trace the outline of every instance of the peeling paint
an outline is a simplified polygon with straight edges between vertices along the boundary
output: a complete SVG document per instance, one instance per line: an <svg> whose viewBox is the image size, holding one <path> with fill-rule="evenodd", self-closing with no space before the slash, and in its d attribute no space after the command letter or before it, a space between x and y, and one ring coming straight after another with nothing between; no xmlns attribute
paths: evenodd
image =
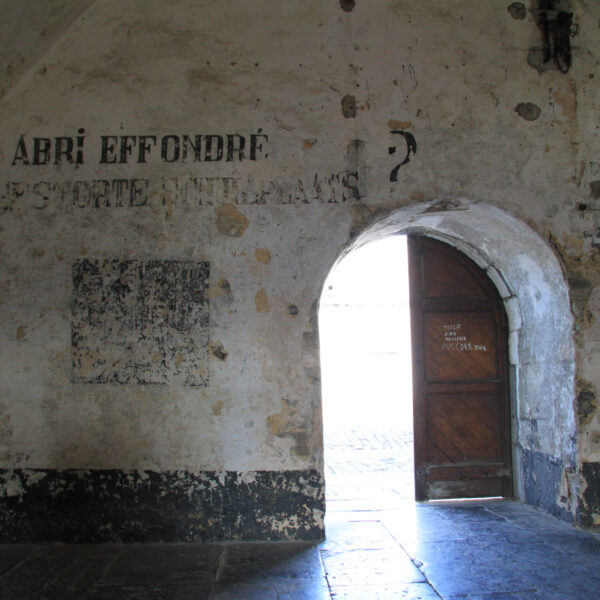
<svg viewBox="0 0 600 600"><path fill-rule="evenodd" d="M597 397L595 387L590 382L578 380L577 385L577 412L581 422L588 422L592 416L597 412Z"/></svg>
<svg viewBox="0 0 600 600"><path fill-rule="evenodd" d="M31 469L10 471L0 469L0 542L122 543L127 542L181 542L192 543L231 540L321 540L323 536L324 496L322 475L313 470L293 471L258 471L245 473L230 471L192 473L182 470L157 473L153 471L85 470L62 471Z"/></svg>
<svg viewBox="0 0 600 600"><path fill-rule="evenodd" d="M524 119L528 121L534 121L538 119L541 113L541 109L536 105L532 103L528 102L529 103L520 103L515 107L515 111Z"/></svg>
<svg viewBox="0 0 600 600"><path fill-rule="evenodd" d="M277 413L269 416L267 420L267 424L272 435L281 436L288 423L287 421L281 414Z"/></svg>
<svg viewBox="0 0 600 600"><path fill-rule="evenodd" d="M600 462L584 462L581 468L582 488L583 486L579 507L579 517L581 524L587 527L596 527L600 526Z"/></svg>
<svg viewBox="0 0 600 600"><path fill-rule="evenodd" d="M292 451L297 456L306 458L310 455L309 446L309 427L302 419L298 413L298 402L284 397L282 404L283 412L271 414L267 420L267 425L272 436L283 438L289 438L293 440L294 444Z"/></svg>
<svg viewBox="0 0 600 600"><path fill-rule="evenodd" d="M212 354L218 359L222 361L226 360L228 356L228 352L225 349L222 343L218 341L211 341L209 344Z"/></svg>
<svg viewBox="0 0 600 600"><path fill-rule="evenodd" d="M573 82L569 82L568 88L561 88L554 90L552 95L554 99L561 107L564 115L569 123L575 124L577 120L577 93L576 86Z"/></svg>
<svg viewBox="0 0 600 600"><path fill-rule="evenodd" d="M205 295L207 299L213 299L221 297L230 296L232 293L231 287L227 279L222 278L218 281L217 285L210 285Z"/></svg>

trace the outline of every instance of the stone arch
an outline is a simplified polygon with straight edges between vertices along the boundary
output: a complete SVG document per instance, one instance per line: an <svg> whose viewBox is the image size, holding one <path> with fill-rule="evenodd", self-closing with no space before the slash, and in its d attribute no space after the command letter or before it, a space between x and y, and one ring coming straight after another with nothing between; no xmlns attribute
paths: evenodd
<svg viewBox="0 0 600 600"><path fill-rule="evenodd" d="M576 471L576 423L574 407L575 387L575 349L573 335L573 317L570 306L568 286L559 262L549 245L528 225L497 207L465 199L454 199L409 206L398 210L372 225L358 235L339 258L367 243L393 235L419 233L441 240L459 249L484 269L497 288L504 302L509 322L509 356L511 383L512 435L515 494L521 500L567 518L573 518L576 507L568 503L577 498L575 478L569 476Z"/></svg>

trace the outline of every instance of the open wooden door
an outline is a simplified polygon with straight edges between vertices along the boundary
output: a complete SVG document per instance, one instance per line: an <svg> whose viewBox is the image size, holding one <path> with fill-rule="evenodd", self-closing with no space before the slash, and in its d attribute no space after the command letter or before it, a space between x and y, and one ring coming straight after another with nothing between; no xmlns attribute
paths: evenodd
<svg viewBox="0 0 600 600"><path fill-rule="evenodd" d="M507 352L507 331L505 311L497 290L481 268L455 248L427 237L410 236L408 240L413 366L415 472L416 500L501 496L512 497L512 480Z"/></svg>

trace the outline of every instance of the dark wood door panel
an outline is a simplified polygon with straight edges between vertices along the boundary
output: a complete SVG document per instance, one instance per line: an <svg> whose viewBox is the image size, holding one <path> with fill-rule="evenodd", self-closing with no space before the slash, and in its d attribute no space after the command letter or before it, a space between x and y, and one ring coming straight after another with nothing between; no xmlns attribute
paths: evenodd
<svg viewBox="0 0 600 600"><path fill-rule="evenodd" d="M486 296L485 290L477 280L470 276L469 269L462 265L457 263L451 255L442 254L435 248L424 247L422 266L423 296L431 298L438 298L449 297L454 298L464 296L471 297Z"/></svg>
<svg viewBox="0 0 600 600"><path fill-rule="evenodd" d="M426 400L426 417L427 429L426 433L427 463L436 465L466 463L476 464L477 461L495 461L502 453L502 442L500 428L501 418L497 394L464 393L459 394L427 395Z"/></svg>
<svg viewBox="0 0 600 600"><path fill-rule="evenodd" d="M502 302L492 283L476 264L457 250L441 242L423 237L409 237L409 264L413 366L415 473L416 497L420 500L440 498L512 495L506 320Z"/></svg>
<svg viewBox="0 0 600 600"><path fill-rule="evenodd" d="M493 379L498 377L498 366L496 340L497 336L495 314L490 312L426 312L423 314L425 377L428 382L484 379Z"/></svg>
<svg viewBox="0 0 600 600"><path fill-rule="evenodd" d="M437 478L435 473L430 473L428 478L430 482L428 486L428 492L430 499L480 498L499 497L505 497L511 492L507 492L506 482L506 478L502 477L485 477L477 478L472 471L466 471L466 478L460 478L454 473L447 479L443 479Z"/></svg>

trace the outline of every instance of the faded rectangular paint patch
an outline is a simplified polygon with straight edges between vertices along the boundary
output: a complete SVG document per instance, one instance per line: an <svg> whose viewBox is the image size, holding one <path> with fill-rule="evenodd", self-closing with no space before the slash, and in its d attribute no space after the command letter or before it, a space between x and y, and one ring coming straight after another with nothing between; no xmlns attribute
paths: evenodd
<svg viewBox="0 0 600 600"><path fill-rule="evenodd" d="M74 295L72 314L72 382L79 383L163 384L179 381L186 386L208 386L208 346L209 302L206 296L210 267L208 262L113 260L84 260L75 261L72 268Z"/></svg>

